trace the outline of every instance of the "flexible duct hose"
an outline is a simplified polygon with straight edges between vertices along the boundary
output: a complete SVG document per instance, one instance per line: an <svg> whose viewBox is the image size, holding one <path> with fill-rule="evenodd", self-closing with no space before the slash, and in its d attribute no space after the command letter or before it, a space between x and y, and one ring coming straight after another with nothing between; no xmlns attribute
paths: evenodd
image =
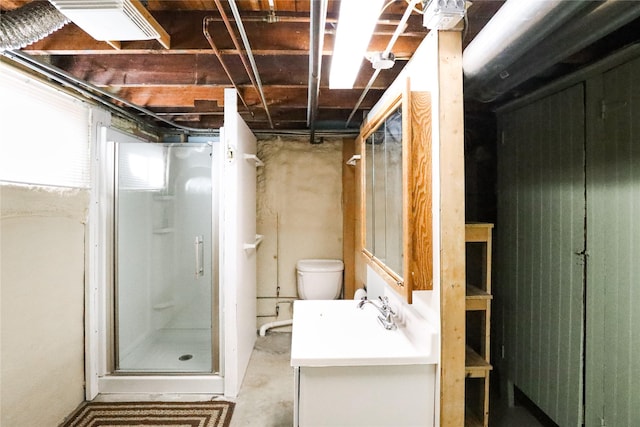
<svg viewBox="0 0 640 427"><path fill-rule="evenodd" d="M19 8L3 14L0 18L0 51L19 49L44 38L62 27L70 21L51 4L47 1L34 1Z"/></svg>

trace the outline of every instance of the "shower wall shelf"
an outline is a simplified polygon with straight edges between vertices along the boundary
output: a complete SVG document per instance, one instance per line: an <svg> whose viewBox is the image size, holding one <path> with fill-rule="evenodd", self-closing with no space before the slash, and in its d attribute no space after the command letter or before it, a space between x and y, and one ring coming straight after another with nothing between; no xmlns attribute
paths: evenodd
<svg viewBox="0 0 640 427"><path fill-rule="evenodd" d="M247 160L254 161L256 166L256 167L260 167L264 166L264 162L260 159L254 154L244 154L244 158Z"/></svg>
<svg viewBox="0 0 640 427"><path fill-rule="evenodd" d="M351 166L355 166L357 161L360 160L361 160L361 155L357 154L352 156L351 157L350 159L346 161L346 164Z"/></svg>
<svg viewBox="0 0 640 427"><path fill-rule="evenodd" d="M157 201L171 201L175 199L175 196L173 195L153 195L153 199Z"/></svg>
<svg viewBox="0 0 640 427"><path fill-rule="evenodd" d="M255 243L249 244L245 243L243 246L245 251L254 250L256 250L262 241L264 237L263 235L257 234L255 236Z"/></svg>
<svg viewBox="0 0 640 427"><path fill-rule="evenodd" d="M174 228L168 227L164 227L166 228L158 228L153 230L153 233L156 234L169 234L174 232Z"/></svg>
<svg viewBox="0 0 640 427"><path fill-rule="evenodd" d="M164 310L172 307L176 304L173 303L173 301L166 301L154 305L151 307L155 310Z"/></svg>

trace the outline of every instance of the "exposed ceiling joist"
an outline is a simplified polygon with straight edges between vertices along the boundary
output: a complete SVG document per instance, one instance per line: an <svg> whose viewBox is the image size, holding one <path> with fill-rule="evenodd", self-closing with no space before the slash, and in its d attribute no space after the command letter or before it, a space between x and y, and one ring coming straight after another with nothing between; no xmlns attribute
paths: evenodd
<svg viewBox="0 0 640 427"><path fill-rule="evenodd" d="M212 129L221 126L224 88L236 86L244 101L241 113L254 129L270 129L269 114L276 130L309 130L308 113L310 26L310 0L256 0L237 1L238 17L242 22L263 87L263 100L240 57L247 55L245 44L235 42L214 0L148 0L143 3L147 12L165 30L172 42L167 50L158 40L120 41L117 49L105 42L96 40L72 23L24 48L24 52L52 65L73 77L117 96L126 102L116 102L121 108L139 115L127 102L160 115L150 118L160 126L168 127L159 117L187 123L190 128ZM366 113L398 75L428 32L422 25L422 16L416 12L412 13L392 49L396 59L395 67L380 72L359 106L358 100L374 72L369 62L364 59L353 90L328 90L328 74L340 1L328 0L321 61L323 69L319 79L316 123L319 129L342 129L349 116L353 116L351 129L357 129ZM636 19L618 30L555 64L543 75L532 78L504 96L512 96L582 66L623 45L640 41L640 21ZM381 16L369 46L369 53L384 51L406 8L406 0L391 1ZM473 0L464 31L464 47L478 34L504 2L500 0ZM1 0L0 13L12 11L39 0ZM227 0L218 0L232 28L237 31L236 19ZM216 50L212 48L202 28L204 17L210 17L206 27L213 37Z"/></svg>

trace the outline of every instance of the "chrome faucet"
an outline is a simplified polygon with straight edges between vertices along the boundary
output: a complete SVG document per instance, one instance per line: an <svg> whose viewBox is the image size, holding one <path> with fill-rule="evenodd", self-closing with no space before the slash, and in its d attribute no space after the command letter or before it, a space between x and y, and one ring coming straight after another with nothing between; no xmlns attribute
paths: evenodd
<svg viewBox="0 0 640 427"><path fill-rule="evenodd" d="M397 326L393 319L396 314L391 307L389 303L388 297L384 296L380 296L379 299L381 304L379 305L375 303L375 302L364 297L358 302L357 308L362 309L368 303L372 305L377 308L381 315L377 317L380 324L387 330L393 330L397 329Z"/></svg>

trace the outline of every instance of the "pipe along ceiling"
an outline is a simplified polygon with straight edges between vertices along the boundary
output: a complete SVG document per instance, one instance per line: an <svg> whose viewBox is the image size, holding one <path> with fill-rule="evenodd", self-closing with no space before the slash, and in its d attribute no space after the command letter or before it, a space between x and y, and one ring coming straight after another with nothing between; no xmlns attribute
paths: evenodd
<svg viewBox="0 0 640 427"><path fill-rule="evenodd" d="M634 1L610 0L603 2L594 2L582 1L568 2L562 0L525 2L520 0L508 0L466 48L463 55L463 68L465 80L465 96L486 103L498 100L508 92L531 78L539 75L558 63L604 37L640 16L640 2Z"/></svg>

